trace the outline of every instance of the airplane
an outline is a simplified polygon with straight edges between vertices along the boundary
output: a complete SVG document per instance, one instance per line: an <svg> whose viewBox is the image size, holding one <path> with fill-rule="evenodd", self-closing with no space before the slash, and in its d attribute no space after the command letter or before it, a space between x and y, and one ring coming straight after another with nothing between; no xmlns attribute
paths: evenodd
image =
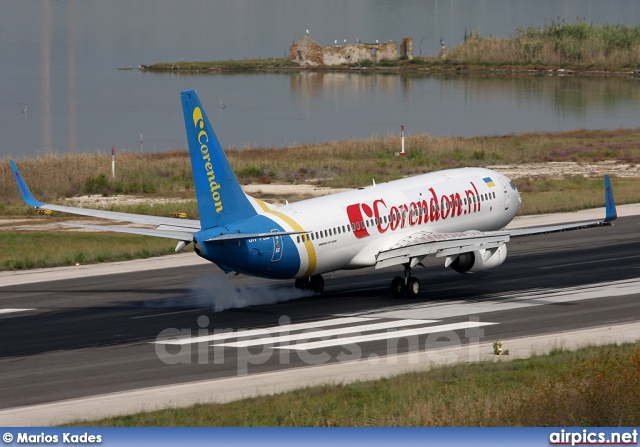
<svg viewBox="0 0 640 447"><path fill-rule="evenodd" d="M515 216L521 204L521 197L515 185L508 177L490 169L473 167L444 170L377 184L316 198L275 206L247 195L242 189L229 163L195 90L180 92L200 220L179 219L73 207L42 203L34 198L14 162L10 163L23 200L29 205L41 209L154 226L156 228L138 228L82 224L68 224L72 226L166 238L177 240L176 252L193 242L196 254L215 264L226 273L243 274L274 279L294 279L296 287L320 293L324 290L323 274L340 270L400 266L405 270L391 281L391 293L395 298L414 298L420 293L420 283L411 271L429 255L444 259L444 266L461 273L481 272L501 265L507 257L507 242L514 237L610 225L617 216L609 175L605 176L605 216L602 220L510 230L505 229Z"/></svg>

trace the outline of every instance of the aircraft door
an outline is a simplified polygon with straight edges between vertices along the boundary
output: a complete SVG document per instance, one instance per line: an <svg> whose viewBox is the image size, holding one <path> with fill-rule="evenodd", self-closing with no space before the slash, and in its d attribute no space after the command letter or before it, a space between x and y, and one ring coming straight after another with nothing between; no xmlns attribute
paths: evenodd
<svg viewBox="0 0 640 447"><path fill-rule="evenodd" d="M271 262L278 262L281 260L283 251L283 243L282 236L278 235L272 236L274 246L273 247L273 252ZM274 233L278 233L280 231L275 229L270 232Z"/></svg>
<svg viewBox="0 0 640 447"><path fill-rule="evenodd" d="M509 186L504 177L499 177L499 180L503 190L504 202L504 209L507 210L510 208L510 201Z"/></svg>

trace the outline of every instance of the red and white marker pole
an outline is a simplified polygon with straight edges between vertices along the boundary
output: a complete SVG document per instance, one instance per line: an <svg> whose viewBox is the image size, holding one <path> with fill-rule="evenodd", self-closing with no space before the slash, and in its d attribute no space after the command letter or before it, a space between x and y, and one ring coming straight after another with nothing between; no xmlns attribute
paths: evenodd
<svg viewBox="0 0 640 447"><path fill-rule="evenodd" d="M115 178L115 149L116 148L112 147L112 177Z"/></svg>
<svg viewBox="0 0 640 447"><path fill-rule="evenodd" d="M405 146L404 141L405 143L404 132L404 127L402 124L401 129L401 151L399 155L402 157L406 156L405 151Z"/></svg>

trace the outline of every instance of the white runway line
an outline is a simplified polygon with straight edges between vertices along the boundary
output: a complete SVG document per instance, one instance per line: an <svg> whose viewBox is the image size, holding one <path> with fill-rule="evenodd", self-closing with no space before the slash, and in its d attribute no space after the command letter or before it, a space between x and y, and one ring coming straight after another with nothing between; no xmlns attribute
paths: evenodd
<svg viewBox="0 0 640 447"><path fill-rule="evenodd" d="M342 317L333 319L303 323L291 324L274 327L228 332L203 336L153 342L155 344L181 345L205 342L210 342L223 340L231 338L249 337L259 335L267 335L298 330L304 330L310 328L315 328L371 321L371 318L357 317Z"/></svg>
<svg viewBox="0 0 640 447"><path fill-rule="evenodd" d="M284 343L299 340L305 340L350 334L401 327L433 323L438 322L433 320L397 320L385 322L351 326L347 327L330 330L322 330L311 332L304 332L291 335L287 335L276 337L267 337L259 339L246 340L212 345L213 346L236 347L247 347L278 343ZM319 343L329 343L329 346L342 344L343 340L347 340L350 338L340 338L336 339L310 343L310 344ZM303 349L297 347L309 344L309 343L302 343L290 348L293 349ZM372 336L383 338L387 338L384 334L373 334Z"/></svg>
<svg viewBox="0 0 640 447"><path fill-rule="evenodd" d="M27 309L9 308L7 309L0 309L0 314L7 314L11 313L24 312L34 310L36 309L30 309L32 308Z"/></svg>
<svg viewBox="0 0 640 447"><path fill-rule="evenodd" d="M365 342L382 340L417 336L427 334L473 328L497 324L499 323L481 322L463 322L461 323L456 323L396 331L388 331L384 333L380 333L326 340L297 344L289 346L275 347L277 349L306 350L345 345Z"/></svg>

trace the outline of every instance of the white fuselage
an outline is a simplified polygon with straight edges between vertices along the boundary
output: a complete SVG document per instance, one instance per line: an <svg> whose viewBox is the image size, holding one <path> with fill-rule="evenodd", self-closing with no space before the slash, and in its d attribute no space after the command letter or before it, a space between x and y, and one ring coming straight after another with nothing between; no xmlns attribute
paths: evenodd
<svg viewBox="0 0 640 447"><path fill-rule="evenodd" d="M472 230L487 231L503 229L513 218L520 207L520 195L509 179L500 173L485 168L462 168L435 172L312 199L280 206L269 211L265 214L284 228L306 232L298 236L291 236L297 248L300 259L300 268L297 277L315 275L342 269L352 269L376 265L376 255L407 235L420 231L434 233L448 233Z"/></svg>

